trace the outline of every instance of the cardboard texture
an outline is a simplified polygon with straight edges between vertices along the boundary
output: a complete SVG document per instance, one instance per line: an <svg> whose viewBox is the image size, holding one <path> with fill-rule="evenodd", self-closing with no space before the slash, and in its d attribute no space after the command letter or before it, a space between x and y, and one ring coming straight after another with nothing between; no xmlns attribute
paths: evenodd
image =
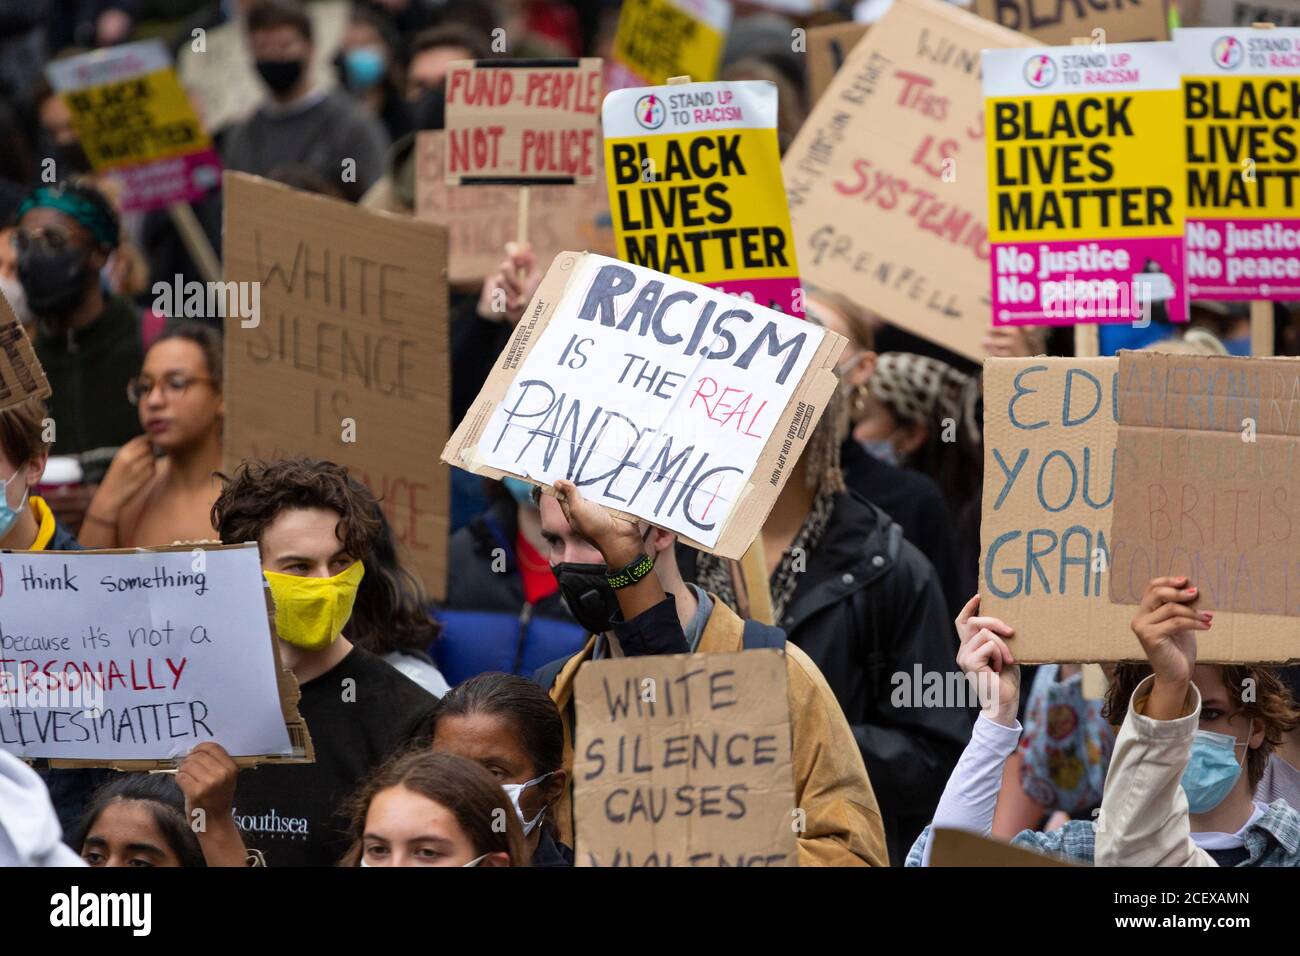
<svg viewBox="0 0 1300 956"><path fill-rule="evenodd" d="M246 458L276 459L301 453L338 462L367 484L379 499L407 560L433 598L444 597L450 474L433 463L448 434L449 382L445 228L304 193L247 174L225 174L224 264L226 281L260 283L260 314L256 325L228 315L225 335L226 419L222 456L227 473Z"/></svg>
<svg viewBox="0 0 1300 956"><path fill-rule="evenodd" d="M0 293L0 410L19 404L31 397L47 398L53 393L45 374L36 356L30 340L4 295Z"/></svg>
<svg viewBox="0 0 1300 956"><path fill-rule="evenodd" d="M1300 449L1300 359L1228 358L1123 352L1119 356L1118 431L1120 479L1117 483L1112 528L1111 601L1136 604L1149 577L1186 574L1201 591L1196 608L1215 612L1212 630L1199 633L1198 658L1238 661L1281 661L1300 656L1300 565L1296 559L1300 531L1300 497L1296 489Z"/></svg>
<svg viewBox="0 0 1300 956"><path fill-rule="evenodd" d="M228 594L213 597L223 605L213 607L216 616L207 620L208 627L199 635L189 627L178 627L180 619L173 620L167 608L157 607L152 620L145 619L141 622L152 631L147 641L141 628L133 637L124 612L105 608L105 617L96 620L97 602L106 603L114 599L111 595L131 592L109 592L101 580L99 593L82 586L75 601L86 606L76 608L77 623L90 622L80 633L81 654L67 654L79 663L113 647L109 660L120 661L129 657L120 679L108 677L104 683L109 690L118 685L144 695L134 701L148 705L161 702L138 682L154 685L157 675L165 675L163 691L162 700L182 700L194 692L194 669L205 666L202 655L230 636L247 634L242 621L236 622L230 634L222 634L220 625L232 626L232 621L223 608L249 606L245 599L232 600ZM306 724L299 712L300 690L295 676L281 661L275 625L274 605L270 591L261 575L256 542L240 544L194 543L147 549L117 549L70 552L0 552L5 555L32 555L46 564L56 561L71 565L65 573L75 578L82 574L88 558L180 553L189 558L198 550L204 553L205 568L214 553L237 551L251 552L250 564L258 569L250 579L262 598L269 639L271 666L269 675L256 669L253 647L238 647L231 652L244 679L238 691L245 695L256 685L275 688L280 714L290 747L290 753L241 754L229 737L218 731L215 740L236 751L231 757L239 767L248 767L273 763L314 763L314 747ZM182 752L175 757L148 759L48 757L48 765L55 768L106 767L123 771L175 769L196 740L180 745ZM152 726L161 735L163 726L170 733L185 725L185 719L175 719L176 711L168 711L156 726L145 714L135 720L134 726L147 729ZM77 690L69 675L65 687L47 687L49 706L57 708L66 702L66 694ZM8 674L0 666L0 672L9 683L0 685L0 701L16 707L19 702L12 698L18 685L11 670ZM13 607L11 598L7 613L7 632L24 627L22 607ZM41 659L34 662L44 668L45 661L58 659L59 650L29 651L25 654ZM184 656L178 671L169 665L164 671L164 661ZM169 569L173 574L193 567L192 559ZM122 573L128 575L139 570L134 562L123 563ZM57 724L52 722L46 734L57 739ZM47 575L48 568L32 565L37 576ZM101 702L108 711L113 710L113 703L106 695ZM250 701L243 705L250 711L261 706L261 702ZM15 728L9 727L0 744L13 743L8 736ZM95 713L83 710L78 716L83 722ZM173 674L177 679L170 692L165 686ZM230 713L222 716L225 731L229 729ZM39 759L47 754L21 754L27 759ZM214 589L236 578L231 576L224 582L212 581ZM146 590L141 593L147 597L165 592ZM209 711L217 711L217 702L211 701L207 706ZM50 672L56 675L70 673L56 667ZM36 627L47 625L47 616L43 615ZM23 662L10 659L3 663L21 666ZM213 568L214 573L230 575L230 571ZM157 627L168 628L165 641ZM10 574L10 588L19 584ZM123 714L121 719L131 726L131 720ZM68 641L70 649L77 641L71 637ZM152 662L160 665L155 673L151 668ZM0 595L4 594L0 576ZM269 676L274 685L265 683ZM243 597L256 599L251 593ZM5 716L16 713L10 709Z"/></svg>
<svg viewBox="0 0 1300 956"><path fill-rule="evenodd" d="M933 841L930 862L930 867L1069 867L1079 865L1017 846L984 837L966 831L939 828L933 831L931 837Z"/></svg>
<svg viewBox="0 0 1300 956"><path fill-rule="evenodd" d="M979 15L1010 29L1019 31L1049 45L1068 45L1076 38L1093 38L1093 30L1103 30L1105 43L1169 39L1167 0L1090 0L1087 4L1062 0L973 0L972 9Z"/></svg>
<svg viewBox="0 0 1300 956"><path fill-rule="evenodd" d="M814 106L829 86L834 75L843 64L853 48L869 29L869 24L854 22L845 22L809 28L806 37L806 74L809 104Z"/></svg>
<svg viewBox="0 0 1300 956"><path fill-rule="evenodd" d="M1018 660L1028 663L1145 659L1130 626L1138 599L1113 604L1110 592L1112 580L1123 581L1124 548L1116 545L1112 526L1117 498L1137 494L1145 512L1145 487L1142 476L1159 454L1149 437L1144 442L1123 444L1119 441L1120 358L1079 358L987 359L984 366L985 470L980 576L981 613L1001 618L1017 629L1011 645ZM1285 617L1235 613L1210 604L1208 590L1213 582L1209 578L1197 585L1207 589L1206 608L1216 611L1213 630L1199 635L1198 659L1207 662L1283 661L1298 654L1296 624ZM1152 573L1141 566L1133 573L1133 592L1139 596ZM1122 353L1143 359L1160 358L1153 353Z"/></svg>
<svg viewBox="0 0 1300 956"><path fill-rule="evenodd" d="M574 752L575 866L797 866L797 847L786 663L781 650L765 649L730 653L623 658L585 663L577 672L575 692L577 738Z"/></svg>
<svg viewBox="0 0 1300 956"><path fill-rule="evenodd" d="M496 272L505 256L504 245L516 239L521 189L510 186L448 186L444 177L446 131L424 131L417 133L416 218L446 226L449 236L448 278L453 285L475 285ZM548 263L567 247L578 243L591 252L613 256L615 245L602 160L597 165L597 177L591 184L530 186L530 220L528 240L539 263ZM597 155L603 155L603 148L597 139Z"/></svg>
<svg viewBox="0 0 1300 956"><path fill-rule="evenodd" d="M985 145L981 119L980 52L986 48L1030 46L1034 41L939 0L898 0L853 49L784 157L783 165L801 275L806 286L837 292L888 321L977 361L985 355L980 340L991 324Z"/></svg>
<svg viewBox="0 0 1300 956"><path fill-rule="evenodd" d="M1184 19L1184 25L1191 26L1249 27L1257 22L1266 22L1285 27L1300 27L1300 0L1204 0L1200 0L1199 9L1194 19Z"/></svg>
<svg viewBox="0 0 1300 956"><path fill-rule="evenodd" d="M603 95L602 61L597 57L572 60L494 61L458 61L451 64L447 79L445 134L448 146L444 174L447 185L505 183L593 183L602 159L599 149L600 106Z"/></svg>
<svg viewBox="0 0 1300 956"><path fill-rule="evenodd" d="M846 342L832 332L800 340L808 344L780 352L798 351L802 373L791 369L786 382L795 382L786 401L761 403L761 393L783 394L755 373L769 369L769 351L755 352L745 369L734 365L752 345L789 332L788 325L732 325L738 341L727 362L687 358L685 338L669 348L656 346L655 337L577 318L597 269L606 265L633 272L644 295L647 281L660 281L677 299L678 314L660 317L659 329L700 327L694 310L707 309L717 323L730 308L810 331L815 328L725 294L601 257L564 251L554 261L478 397L441 454L448 464L496 479L510 473L552 489L544 469L583 483L583 494L620 514L674 530L689 546L738 560L757 534L811 435L837 382L833 368ZM544 355L567 343L559 363L545 369L561 402L535 413L527 388L552 389L542 380L515 388L521 371L544 339ZM528 456L517 473L486 463L482 441L490 447L506 439L508 426L533 431L533 438L511 438L506 451ZM739 435L762 444L749 475L729 475L742 469L725 452ZM703 521L718 497L729 513L693 535L682 530L691 510ZM692 409L703 375L721 389ZM629 398L628 388L640 388L632 409L641 422L612 409ZM619 425L602 446L607 425L618 418L638 429L635 441ZM722 479L701 489L708 474L725 472L734 493L721 493ZM633 297L626 295L613 304L621 323ZM605 463L590 463L598 448L612 448L622 437L615 456L602 452ZM640 487L624 510L618 506L635 486L630 479L640 473ZM583 409L568 394L594 390ZM688 417L673 418L677 431L664 427L675 410L684 407ZM606 400L611 409L600 426L593 419ZM646 375L640 386L614 381L620 370L628 381ZM608 472L587 483L584 467ZM634 355L648 356L646 365L633 364ZM545 335L552 323L558 323L555 336ZM656 488L640 494L652 478ZM510 425L516 414L525 424ZM639 454L638 465L625 465Z"/></svg>

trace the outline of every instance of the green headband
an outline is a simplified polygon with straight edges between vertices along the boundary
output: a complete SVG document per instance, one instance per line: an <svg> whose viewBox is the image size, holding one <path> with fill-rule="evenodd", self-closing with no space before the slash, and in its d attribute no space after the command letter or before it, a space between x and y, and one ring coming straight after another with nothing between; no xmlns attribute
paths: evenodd
<svg viewBox="0 0 1300 956"><path fill-rule="evenodd" d="M114 249L118 244L119 231L117 222L95 203L81 195L60 188L45 186L35 190L26 197L19 206L17 215L20 220L32 208L45 207L52 208L73 218L91 232L98 243Z"/></svg>

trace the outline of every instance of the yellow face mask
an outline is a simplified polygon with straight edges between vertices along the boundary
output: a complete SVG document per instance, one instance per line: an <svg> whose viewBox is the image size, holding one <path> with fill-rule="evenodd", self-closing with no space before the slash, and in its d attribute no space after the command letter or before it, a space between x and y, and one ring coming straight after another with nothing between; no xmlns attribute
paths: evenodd
<svg viewBox="0 0 1300 956"><path fill-rule="evenodd" d="M291 645L310 651L321 650L336 641L351 615L357 591L364 574L364 565L358 561L338 574L329 578L299 576L267 571L262 572L269 583L276 608L275 619L278 636Z"/></svg>

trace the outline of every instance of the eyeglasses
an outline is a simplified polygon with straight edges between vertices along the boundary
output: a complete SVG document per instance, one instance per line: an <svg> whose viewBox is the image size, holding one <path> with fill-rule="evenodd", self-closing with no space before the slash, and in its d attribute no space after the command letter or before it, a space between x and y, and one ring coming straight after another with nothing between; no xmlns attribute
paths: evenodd
<svg viewBox="0 0 1300 956"><path fill-rule="evenodd" d="M161 385L164 398L178 398L184 395L191 385L197 383L215 384L214 379L195 376L189 376L182 373L173 372L164 375L159 381L143 374L127 382L127 397L133 405L145 400L153 391L156 385Z"/></svg>
<svg viewBox="0 0 1300 956"><path fill-rule="evenodd" d="M50 226L37 230L16 229L11 239L14 249L21 254L31 248L35 243L40 242L52 250L57 251L76 243L71 234L62 228Z"/></svg>

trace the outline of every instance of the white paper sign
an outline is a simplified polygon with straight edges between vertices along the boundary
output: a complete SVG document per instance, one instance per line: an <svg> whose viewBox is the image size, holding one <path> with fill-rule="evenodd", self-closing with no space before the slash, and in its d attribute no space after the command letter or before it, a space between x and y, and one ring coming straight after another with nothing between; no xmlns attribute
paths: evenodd
<svg viewBox="0 0 1300 956"><path fill-rule="evenodd" d="M250 545L231 549L125 553L0 553L0 747L22 757L110 760L162 760L183 758L196 744L213 739L234 756L293 754L280 703L258 548Z"/></svg>
<svg viewBox="0 0 1300 956"><path fill-rule="evenodd" d="M587 256L481 435L476 454L483 464L549 484L561 477L575 482L587 498L713 546L752 474L765 444L822 340L822 328L725 293L610 258Z"/></svg>

